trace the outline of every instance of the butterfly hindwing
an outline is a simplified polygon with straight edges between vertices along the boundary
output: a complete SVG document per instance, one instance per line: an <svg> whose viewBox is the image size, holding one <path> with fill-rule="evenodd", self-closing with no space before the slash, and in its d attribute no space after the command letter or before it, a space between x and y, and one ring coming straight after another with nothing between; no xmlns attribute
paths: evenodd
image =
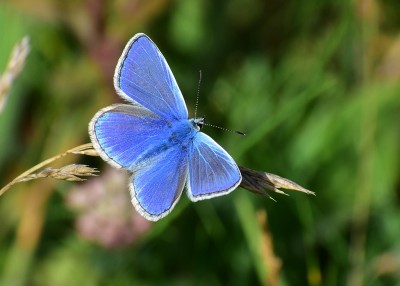
<svg viewBox="0 0 400 286"><path fill-rule="evenodd" d="M169 120L188 119L188 112L182 94L172 73L164 57L154 43L145 34L136 34L127 44L123 53L119 60L114 77L114 85L118 94L127 101L138 103L162 117Z"/></svg>
<svg viewBox="0 0 400 286"><path fill-rule="evenodd" d="M183 191L187 177L188 170L187 157L187 152L178 147L169 149L158 156L148 164L133 174L131 178L131 182L129 186L133 204L138 212L147 219L154 221L158 220L169 214L179 199Z"/></svg>
<svg viewBox="0 0 400 286"><path fill-rule="evenodd" d="M241 183L241 175L238 167L235 162L229 154L210 137L199 131L193 139L193 143L189 155L189 162L188 195L192 201L197 201L223 195L232 191Z"/></svg>

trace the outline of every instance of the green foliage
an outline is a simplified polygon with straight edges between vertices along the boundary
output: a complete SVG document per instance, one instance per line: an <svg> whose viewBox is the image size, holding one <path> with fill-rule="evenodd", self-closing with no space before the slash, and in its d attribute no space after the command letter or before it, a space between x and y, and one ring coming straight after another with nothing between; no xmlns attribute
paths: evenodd
<svg viewBox="0 0 400 286"><path fill-rule="evenodd" d="M59 183L50 178L19 185L0 198L0 285L258 285L394 285L400 281L400 250L398 246L400 210L400 42L399 3L394 0L322 1L316 0L294 1L202 1L198 0L176 1L64 1L47 0L33 1L21 0L0 2L0 75L5 67L13 46L25 35L30 35L32 49L21 77L16 80L4 111L0 115L0 185L5 185L20 173L41 161L88 141L87 124L98 109L119 100L112 87L113 70L125 43L138 31L148 34L164 54L175 75L193 117L199 68L203 75L200 92L199 114L205 114L209 123L249 133L244 137L210 128L205 130L229 152L240 165L277 174L290 179L315 192L316 197L293 193L288 197L274 195L277 203L239 189L230 195L193 204L183 197L173 212L127 246L111 250L87 241L74 225L81 214L70 210L66 201L75 183ZM63 165L78 163L106 169L102 160L75 157L75 161L63 161ZM261 219L267 213L267 223Z"/></svg>

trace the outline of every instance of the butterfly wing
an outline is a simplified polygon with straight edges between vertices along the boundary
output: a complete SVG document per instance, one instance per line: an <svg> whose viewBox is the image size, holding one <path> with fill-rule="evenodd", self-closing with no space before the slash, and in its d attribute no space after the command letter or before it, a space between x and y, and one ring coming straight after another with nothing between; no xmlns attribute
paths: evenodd
<svg viewBox="0 0 400 286"><path fill-rule="evenodd" d="M180 148L171 148L158 156L148 164L132 175L129 187L133 204L138 212L148 220L156 221L164 217L171 212L181 195L183 191L187 177L188 170L187 159L187 152Z"/></svg>
<svg viewBox="0 0 400 286"><path fill-rule="evenodd" d="M159 150L162 150L161 141L167 136L166 131L167 122L158 115L139 105L116 104L99 110L89 124L89 134L92 142L96 150L103 159L116 168L126 168L132 172L143 164Z"/></svg>
<svg viewBox="0 0 400 286"><path fill-rule="evenodd" d="M187 186L189 198L193 201L197 201L227 194L234 190L241 183L241 175L238 167L235 162L229 154L209 136L199 131L193 139L193 143L188 156L189 174Z"/></svg>
<svg viewBox="0 0 400 286"><path fill-rule="evenodd" d="M175 205L182 193L188 173L187 157L187 150L178 144L173 145L166 143L170 135L168 131L170 124L159 116L140 105L115 104L100 110L89 123L89 132L92 143L101 157L115 167L128 169L132 173L131 182L129 186L132 198L132 202L139 213L147 219L155 221L167 215Z"/></svg>
<svg viewBox="0 0 400 286"><path fill-rule="evenodd" d="M188 112L182 94L172 73L164 57L154 43L145 34L136 34L127 44L122 55L119 60L114 77L114 85L117 92L121 97L130 102L137 103L152 111L163 118L170 120L188 119Z"/></svg>

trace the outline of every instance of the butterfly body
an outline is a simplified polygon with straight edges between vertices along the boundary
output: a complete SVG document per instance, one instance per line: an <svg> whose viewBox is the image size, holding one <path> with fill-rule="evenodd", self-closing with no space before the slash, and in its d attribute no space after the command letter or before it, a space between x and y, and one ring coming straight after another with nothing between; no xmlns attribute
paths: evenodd
<svg viewBox="0 0 400 286"><path fill-rule="evenodd" d="M182 120L178 121L173 125L171 127L171 133L169 137L168 138L168 143L173 146L176 145L187 148L189 144L193 141L193 139L200 130L194 119L190 119L192 120Z"/></svg>
<svg viewBox="0 0 400 286"><path fill-rule="evenodd" d="M229 154L211 138L200 130L204 124L204 118L196 118L188 119L188 113L183 97L168 65L161 53L152 41L145 34L137 34L127 45L118 63L114 78L114 83L117 93L129 104L117 104L101 109L93 118L89 124L89 135L94 146L102 158L114 167L125 169L132 174L129 186L133 204L139 213L149 220L157 220L167 215L174 207L186 186L189 199L196 201L226 194L232 191L240 184L241 174L236 164Z"/></svg>

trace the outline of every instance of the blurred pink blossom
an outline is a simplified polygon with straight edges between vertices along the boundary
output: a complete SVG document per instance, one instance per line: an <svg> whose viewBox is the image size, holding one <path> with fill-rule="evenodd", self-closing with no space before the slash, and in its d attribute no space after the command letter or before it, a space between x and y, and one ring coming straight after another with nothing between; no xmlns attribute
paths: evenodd
<svg viewBox="0 0 400 286"><path fill-rule="evenodd" d="M126 246L133 242L150 228L151 223L139 215L134 209L131 203L128 189L127 174L108 168L99 177L90 180L73 188L68 195L66 199L67 204L70 208L78 213L76 224L77 232L84 238L90 241L96 242L107 248L116 248Z"/></svg>

